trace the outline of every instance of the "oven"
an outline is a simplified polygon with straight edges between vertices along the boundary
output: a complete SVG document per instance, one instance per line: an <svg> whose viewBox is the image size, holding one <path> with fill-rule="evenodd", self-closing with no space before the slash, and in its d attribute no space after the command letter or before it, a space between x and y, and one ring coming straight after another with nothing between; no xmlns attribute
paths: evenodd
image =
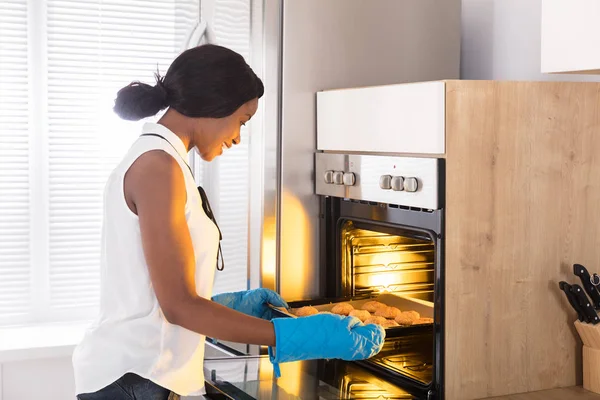
<svg viewBox="0 0 600 400"><path fill-rule="evenodd" d="M444 159L317 152L315 156L315 191L320 203L319 222L319 280L324 283L323 296L289 302L292 311L308 304L325 312L338 302L349 302L358 309L367 301L374 299L405 311L416 311L423 317L430 317L434 322L387 328L383 350L371 359L361 361L319 360L281 364L282 378L275 379L264 348L249 346L244 352L233 352L223 357L208 357L205 364L207 385L211 398L240 399L429 399L443 399L444 363L443 269L444 225L443 193ZM296 317L281 309L280 317Z"/></svg>
<svg viewBox="0 0 600 400"><path fill-rule="evenodd" d="M344 154L319 152L315 154L316 192L320 199L320 255L328 302L349 301L358 304L366 299L376 299L405 311L418 311L422 317L431 317L434 323L387 328L384 349L374 358L356 363L378 375L425 398L441 398L443 382L443 264L443 212L443 195L444 159L379 155Z"/></svg>

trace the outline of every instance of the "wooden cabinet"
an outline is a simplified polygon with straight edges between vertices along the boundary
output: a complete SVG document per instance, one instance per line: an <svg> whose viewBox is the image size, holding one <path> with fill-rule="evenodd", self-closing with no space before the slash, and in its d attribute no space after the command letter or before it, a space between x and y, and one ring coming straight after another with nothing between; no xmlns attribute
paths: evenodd
<svg viewBox="0 0 600 400"><path fill-rule="evenodd" d="M600 74L600 20L600 2L596 0L542 0L541 37L541 73L583 73Z"/></svg>
<svg viewBox="0 0 600 400"><path fill-rule="evenodd" d="M445 81L446 130L445 335L445 400L467 400L581 384L581 346L573 325L576 316L557 288L560 280L577 281L572 272L572 263L581 263L593 271L600 271L600 83L456 81Z"/></svg>

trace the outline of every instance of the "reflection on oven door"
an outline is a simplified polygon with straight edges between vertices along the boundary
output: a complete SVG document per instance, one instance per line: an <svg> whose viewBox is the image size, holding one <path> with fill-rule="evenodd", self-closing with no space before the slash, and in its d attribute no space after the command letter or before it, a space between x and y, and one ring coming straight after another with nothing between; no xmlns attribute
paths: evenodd
<svg viewBox="0 0 600 400"><path fill-rule="evenodd" d="M300 399L305 400L374 399L403 399L416 400L421 399L373 375L357 365L336 360L322 360L286 363L280 364L281 377L277 379L273 377L273 369L268 357L259 356L255 357L241 357L205 360L205 373L207 397L213 399L270 400L293 400Z"/></svg>

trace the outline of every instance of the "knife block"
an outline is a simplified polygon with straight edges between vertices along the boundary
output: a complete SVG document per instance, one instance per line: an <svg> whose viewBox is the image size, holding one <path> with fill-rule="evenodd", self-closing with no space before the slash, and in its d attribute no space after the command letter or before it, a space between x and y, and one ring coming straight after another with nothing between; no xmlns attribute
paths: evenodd
<svg viewBox="0 0 600 400"><path fill-rule="evenodd" d="M575 323L575 327L583 343L582 357L583 367L583 388L589 391L600 394L600 324L596 325L580 322L578 319Z"/></svg>

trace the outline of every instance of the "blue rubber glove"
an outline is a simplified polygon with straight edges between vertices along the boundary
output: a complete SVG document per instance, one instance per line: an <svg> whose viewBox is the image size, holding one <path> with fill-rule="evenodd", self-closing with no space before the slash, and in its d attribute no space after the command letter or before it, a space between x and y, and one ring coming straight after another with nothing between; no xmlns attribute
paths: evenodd
<svg viewBox="0 0 600 400"><path fill-rule="evenodd" d="M223 293L212 297L212 300L220 304L228 307L240 312L256 317L269 320L273 319L274 315L271 308L266 304L270 304L277 307L283 307L288 308L287 303L275 292L268 289L260 288L258 289L229 293Z"/></svg>
<svg viewBox="0 0 600 400"><path fill-rule="evenodd" d="M280 371L278 363L302 360L323 359L361 360L372 357L381 351L385 337L385 331L381 326L373 324L365 325L356 317L345 317L334 314L324 313L306 317L294 318L276 318L271 321L274 325L276 345L275 349L269 348L269 356L274 368L275 376L280 378Z"/></svg>

